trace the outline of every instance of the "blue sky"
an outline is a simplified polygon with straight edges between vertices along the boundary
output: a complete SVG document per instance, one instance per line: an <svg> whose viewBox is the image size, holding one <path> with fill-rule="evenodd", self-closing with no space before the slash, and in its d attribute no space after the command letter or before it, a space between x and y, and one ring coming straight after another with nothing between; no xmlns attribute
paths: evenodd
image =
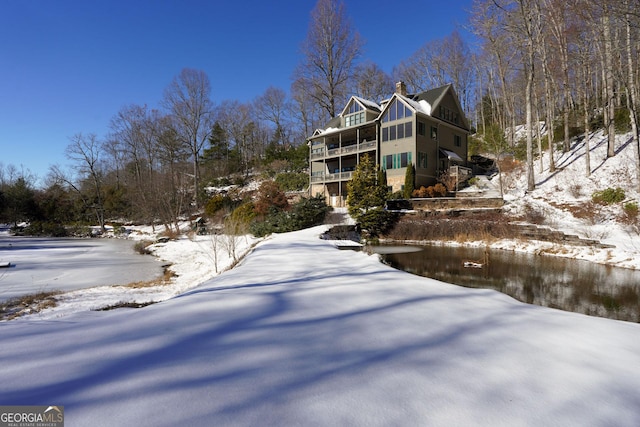
<svg viewBox="0 0 640 427"><path fill-rule="evenodd" d="M240 1L168 0L89 1L85 0L3 0L0 5L0 161L5 167L10 164L44 178L50 165L57 164L63 167L68 164L64 152L70 137L78 133L95 133L100 139L107 134L110 119L125 105L136 104L158 107L165 88L182 69L187 67L204 70L211 81L213 102L217 104L226 99L250 102L272 85L289 91L292 72L301 59L300 45L305 38L315 0L270 2L249 0ZM371 60L388 72L428 41L444 37L465 23L473 0L415 0L345 0L348 16L366 43L363 59Z"/></svg>

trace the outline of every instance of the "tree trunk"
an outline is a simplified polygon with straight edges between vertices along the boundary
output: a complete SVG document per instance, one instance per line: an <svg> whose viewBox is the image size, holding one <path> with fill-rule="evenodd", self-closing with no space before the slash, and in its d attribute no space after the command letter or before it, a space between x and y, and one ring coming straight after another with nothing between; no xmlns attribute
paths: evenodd
<svg viewBox="0 0 640 427"><path fill-rule="evenodd" d="M613 60L613 51L611 36L612 38L611 26L608 7L604 12L603 20L604 42L604 66L606 94L605 104L606 112L606 123L608 138L607 157L611 157L615 156L615 123L614 119L615 113L615 93L614 89Z"/></svg>
<svg viewBox="0 0 640 427"><path fill-rule="evenodd" d="M638 120L637 110L638 104L637 96L638 94L635 80L632 41L631 18L629 0L624 0L626 11L625 17L626 37L626 54L628 74L627 101L629 105L629 112L632 131L632 135L636 160L636 171L637 187L640 192L640 142L637 119Z"/></svg>

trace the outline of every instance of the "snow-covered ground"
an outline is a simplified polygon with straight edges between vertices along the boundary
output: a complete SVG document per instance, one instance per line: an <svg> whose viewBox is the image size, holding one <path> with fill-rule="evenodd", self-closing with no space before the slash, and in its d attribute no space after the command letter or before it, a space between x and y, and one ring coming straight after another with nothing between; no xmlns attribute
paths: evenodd
<svg viewBox="0 0 640 427"><path fill-rule="evenodd" d="M87 311L59 318L19 320L0 324L0 401L4 404L64 404L68 425L123 425L152 426L177 425L367 425L465 425L512 426L517 425L574 426L595 425L640 426L640 325L525 305L494 291L466 289L398 271L361 252L341 251L318 237L325 227L274 236L259 243L238 266L177 297L140 309L122 309L106 312Z"/></svg>
<svg viewBox="0 0 640 427"><path fill-rule="evenodd" d="M165 300L141 309L90 311L81 292L56 308L10 322L0 322L0 404L63 404L68 425L305 425L431 425L640 426L640 324L593 317L523 304L495 291L464 288L394 270L362 252L336 250L332 243L318 238L326 225L298 232L274 235L257 243L246 237L224 244L204 235L156 245L155 255L173 264L179 277L151 300ZM510 187L507 209L516 212L532 205L546 212L548 221L563 231L599 238L617 247L603 252L580 248L575 256L638 268L638 236L614 223L612 211L604 210L601 223L585 224L569 216L558 204L589 199L592 190L621 185L614 177L626 165L628 148L605 163L601 145L592 152L594 175L588 179L578 173L580 158L567 156L556 159L563 172L552 176L540 175L538 189L526 195L516 180ZM249 253L235 268L219 273L233 262L224 248L230 244ZM541 250L545 244L504 243L516 250ZM580 182L583 196L569 195L565 186ZM638 200L637 193L628 192L629 199ZM129 298L122 290L119 300ZM65 310L75 300L76 308Z"/></svg>
<svg viewBox="0 0 640 427"><path fill-rule="evenodd" d="M526 216L526 212L534 212L545 219L540 226L598 241L615 247L603 249L533 241L509 240L494 241L488 245L493 248L568 257L626 268L640 269L640 217L635 228L623 224L617 219L623 212L622 206L628 202L640 203L640 195L638 191L638 177L636 172L637 156L629 135L616 135L616 157L606 158L607 140L601 131L590 137L590 156L591 174L587 178L584 141L577 142L568 153L556 152L555 158L556 172L550 173L548 169L548 153L543 154L543 173L539 172L539 161L535 165L536 189L527 193L527 178L523 169L504 177L503 181L505 189L505 211L511 214ZM625 190L626 198L625 202L608 206L588 205L594 192L619 187ZM585 206L593 212L582 218L571 212ZM499 187L497 177L492 179L490 191ZM484 246L487 242L475 242Z"/></svg>

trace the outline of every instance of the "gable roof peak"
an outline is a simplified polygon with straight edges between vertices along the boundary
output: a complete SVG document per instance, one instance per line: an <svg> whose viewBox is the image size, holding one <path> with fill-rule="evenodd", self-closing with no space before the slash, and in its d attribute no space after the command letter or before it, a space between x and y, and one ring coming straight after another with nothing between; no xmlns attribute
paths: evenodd
<svg viewBox="0 0 640 427"><path fill-rule="evenodd" d="M382 111L380 105L373 101L371 101L355 95L352 95L349 99L340 113L339 116L344 116L346 111L347 111L352 102L356 102L360 104L364 108L376 112Z"/></svg>

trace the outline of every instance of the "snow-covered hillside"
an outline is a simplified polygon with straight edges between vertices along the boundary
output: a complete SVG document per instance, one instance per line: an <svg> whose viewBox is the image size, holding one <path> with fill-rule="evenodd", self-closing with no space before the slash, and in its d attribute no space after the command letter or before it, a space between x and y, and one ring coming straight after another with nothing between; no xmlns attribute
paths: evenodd
<svg viewBox="0 0 640 427"><path fill-rule="evenodd" d="M616 136L616 156L607 158L607 137L598 131L590 140L590 166L591 174L587 177L584 141L574 142L569 153L557 151L555 155L556 172L549 172L547 152L543 157L543 172L539 171L539 160L535 165L536 189L527 193L527 179L524 167L507 174L503 178L505 189L505 211L513 216L526 218L532 214L540 219L540 225L615 246L611 249L584 248L568 246L559 251L556 244L537 242L507 241L495 242L492 247L540 253L544 252L561 256L571 257L628 268L640 269L640 217L633 226L622 221L623 207L626 203L640 202L636 169L637 155L629 134ZM607 206L590 203L594 192L617 187L622 188L627 196L624 202ZM492 183L497 185L497 176Z"/></svg>

